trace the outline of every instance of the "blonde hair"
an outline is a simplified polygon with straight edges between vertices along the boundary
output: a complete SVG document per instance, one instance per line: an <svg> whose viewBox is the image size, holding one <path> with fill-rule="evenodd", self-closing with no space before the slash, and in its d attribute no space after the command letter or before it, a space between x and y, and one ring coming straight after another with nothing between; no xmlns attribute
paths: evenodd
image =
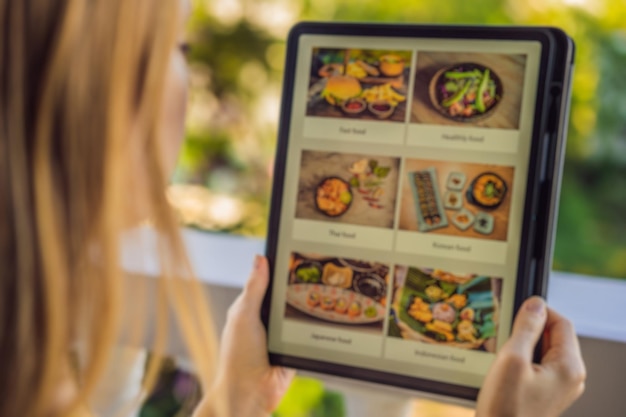
<svg viewBox="0 0 626 417"><path fill-rule="evenodd" d="M0 376L0 416L38 417L51 414L60 381L66 373L69 353L77 343L87 358L79 373L79 396L73 400L86 401L107 364L108 355L119 334L124 275L120 265L121 241L127 219L128 200L137 194L127 186L137 168L132 166L132 147L137 145L145 157L146 203L156 232L161 262L157 335L154 350L164 352L167 309L172 305L191 354L206 385L209 381L216 348L208 307L192 276L178 229L165 199L166 175L162 166L159 134L164 82L181 21L179 0L0 0L0 357L3 361ZM153 382L155 369L149 370L146 382Z"/></svg>

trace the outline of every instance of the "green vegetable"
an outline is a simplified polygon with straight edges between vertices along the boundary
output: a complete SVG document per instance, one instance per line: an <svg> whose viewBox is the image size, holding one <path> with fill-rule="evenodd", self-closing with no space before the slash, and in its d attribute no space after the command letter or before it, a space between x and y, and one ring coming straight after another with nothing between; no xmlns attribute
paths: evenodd
<svg viewBox="0 0 626 417"><path fill-rule="evenodd" d="M378 166L378 161L373 159L372 159L370 160L369 161L369 167L372 172L376 172L375 171Z"/></svg>
<svg viewBox="0 0 626 417"><path fill-rule="evenodd" d="M453 93L457 91L459 87L457 83L453 81L449 81L445 83L444 87L448 92Z"/></svg>
<svg viewBox="0 0 626 417"><path fill-rule="evenodd" d="M373 306L369 306L371 307L367 307L364 312L364 315L369 318L373 318L377 316L377 311L375 307Z"/></svg>
<svg viewBox="0 0 626 417"><path fill-rule="evenodd" d="M445 77L451 79L462 79L473 78L478 77L482 75L480 71L481 70L476 69L472 71L463 72L453 71L447 72L445 73Z"/></svg>
<svg viewBox="0 0 626 417"><path fill-rule="evenodd" d="M491 321L487 321L479 328L480 336L485 339L493 337L497 336L496 335L496 329L495 324Z"/></svg>
<svg viewBox="0 0 626 417"><path fill-rule="evenodd" d="M355 176L351 178L349 182L351 187L356 188L357 188L360 186L360 182L358 178Z"/></svg>
<svg viewBox="0 0 626 417"><path fill-rule="evenodd" d="M462 89L455 94L451 97L446 100L444 100L442 104L445 108L449 108L450 107L454 104L462 100L469 90L471 86L472 83L470 81L466 81Z"/></svg>
<svg viewBox="0 0 626 417"><path fill-rule="evenodd" d="M470 288L484 283L487 284L490 279L489 277L485 276L480 276L464 284L460 285L457 289L457 293L461 294L466 292Z"/></svg>
<svg viewBox="0 0 626 417"><path fill-rule="evenodd" d="M387 177L389 173L391 168L389 167L385 167L377 166L373 171L376 176L381 179Z"/></svg>
<svg viewBox="0 0 626 417"><path fill-rule="evenodd" d="M489 86L489 96L493 99L495 99L496 95L496 87L495 83L491 80L490 79Z"/></svg>
<svg viewBox="0 0 626 417"><path fill-rule="evenodd" d="M494 307L493 300L494 299L489 299L491 300L483 300L474 302L469 304L467 307L471 308L475 310L485 309L492 308Z"/></svg>
<svg viewBox="0 0 626 417"><path fill-rule="evenodd" d="M485 113L486 107L484 101L484 93L487 87L490 77L490 73L489 69L485 69L485 71L479 86L475 103L477 110L481 113Z"/></svg>
<svg viewBox="0 0 626 417"><path fill-rule="evenodd" d="M352 194L348 191L344 191L340 194L339 198L342 203L346 205L349 205L352 201Z"/></svg>
<svg viewBox="0 0 626 417"><path fill-rule="evenodd" d="M311 283L315 283L320 282L321 274L319 269L314 266L310 267L306 267L300 268L296 271L297 278L304 282Z"/></svg>

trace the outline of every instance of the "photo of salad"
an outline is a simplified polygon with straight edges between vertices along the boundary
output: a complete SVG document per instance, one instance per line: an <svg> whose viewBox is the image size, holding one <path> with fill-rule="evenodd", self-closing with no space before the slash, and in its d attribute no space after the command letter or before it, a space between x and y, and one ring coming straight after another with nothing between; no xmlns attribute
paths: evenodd
<svg viewBox="0 0 626 417"><path fill-rule="evenodd" d="M285 317L299 321L340 325L348 325L354 327L381 331L386 311L390 266L381 263L294 252L290 256Z"/></svg>
<svg viewBox="0 0 626 417"><path fill-rule="evenodd" d="M497 74L489 68L475 63L462 63L440 70L432 79L430 89L431 100L433 104L444 116L458 121L467 122L490 115L495 109L503 95L502 84Z"/></svg>
<svg viewBox="0 0 626 417"><path fill-rule="evenodd" d="M304 150L302 154L298 193L298 199L296 205L296 218L311 220L339 222L349 224L389 228L393 227L393 222L398 182L399 158L368 155L348 154Z"/></svg>
<svg viewBox="0 0 626 417"><path fill-rule="evenodd" d="M526 64L526 55L453 52L420 52L417 57L413 100L411 108L411 123L459 126L468 125L486 128L519 129L521 105Z"/></svg>
<svg viewBox="0 0 626 417"><path fill-rule="evenodd" d="M388 336L426 343L444 345L459 348L495 352L497 344L497 333L501 295L502 279L483 275L454 273L436 269L402 266L395 266L394 296L389 319Z"/></svg>
<svg viewBox="0 0 626 417"><path fill-rule="evenodd" d="M348 118L356 118L366 120L384 120L400 122L405 121L408 83L412 55L410 51L365 50L359 49L334 49L314 48L313 53L307 100L307 116Z"/></svg>

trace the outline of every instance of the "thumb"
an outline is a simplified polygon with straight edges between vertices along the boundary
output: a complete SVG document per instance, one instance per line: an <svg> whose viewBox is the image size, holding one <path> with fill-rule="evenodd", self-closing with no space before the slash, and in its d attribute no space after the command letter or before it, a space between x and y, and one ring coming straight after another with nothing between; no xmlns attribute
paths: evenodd
<svg viewBox="0 0 626 417"><path fill-rule="evenodd" d="M252 311L260 312L262 304L269 281L269 268L267 260L265 257L258 255L255 256L254 265L247 283L244 289L243 293L244 305Z"/></svg>
<svg viewBox="0 0 626 417"><path fill-rule="evenodd" d="M534 350L544 331L547 318L547 308L544 300L539 297L531 297L523 303L517 314L513 327L512 335L509 340L503 348L504 349L515 352L521 355L529 361L532 361Z"/></svg>

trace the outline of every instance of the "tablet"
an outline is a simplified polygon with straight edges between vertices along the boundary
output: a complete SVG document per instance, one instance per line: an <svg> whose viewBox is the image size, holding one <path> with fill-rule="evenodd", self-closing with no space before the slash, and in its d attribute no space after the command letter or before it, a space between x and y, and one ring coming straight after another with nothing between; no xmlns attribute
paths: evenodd
<svg viewBox="0 0 626 417"><path fill-rule="evenodd" d="M470 400L474 400L497 351L509 337L515 313L525 298L534 294L544 295L551 264L553 235L568 110L569 89L574 50L572 41L561 31L553 28L417 26L329 23L300 23L289 33L267 248L272 280L261 312L268 331L269 358L275 364Z"/></svg>

